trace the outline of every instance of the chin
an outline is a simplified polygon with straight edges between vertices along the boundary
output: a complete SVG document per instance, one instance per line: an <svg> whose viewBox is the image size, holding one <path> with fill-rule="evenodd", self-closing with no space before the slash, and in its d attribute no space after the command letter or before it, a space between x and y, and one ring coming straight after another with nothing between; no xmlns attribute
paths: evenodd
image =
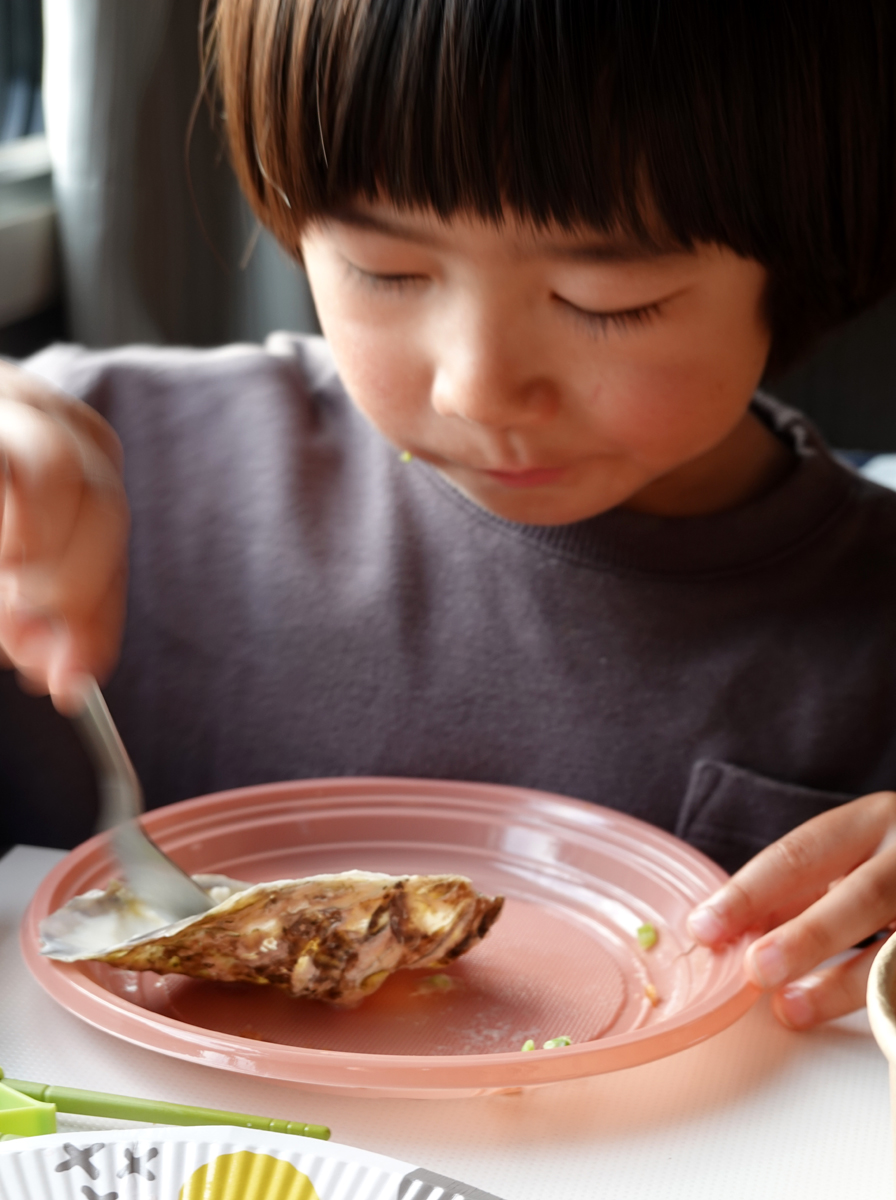
<svg viewBox="0 0 896 1200"><path fill-rule="evenodd" d="M460 492L478 507L504 520L515 523L546 527L568 525L600 515L624 504L644 485L639 479L626 478L624 471L594 471L560 484L526 487L505 487L484 479L481 474L436 467L440 474Z"/></svg>
<svg viewBox="0 0 896 1200"><path fill-rule="evenodd" d="M499 495L474 492L460 486L461 491L478 506L496 516L513 523L550 527L571 524L596 516L620 504L622 500L605 501L579 499L551 493L550 489L533 489L525 494Z"/></svg>

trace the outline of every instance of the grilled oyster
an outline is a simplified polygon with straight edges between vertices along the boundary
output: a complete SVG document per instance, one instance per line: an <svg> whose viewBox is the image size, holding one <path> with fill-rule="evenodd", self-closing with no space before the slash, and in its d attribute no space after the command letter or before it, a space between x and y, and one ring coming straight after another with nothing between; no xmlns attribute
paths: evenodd
<svg viewBox="0 0 896 1200"><path fill-rule="evenodd" d="M377 989L388 976L399 969L442 966L452 962L482 939L501 911L503 899L480 895L467 878L451 875L398 877L352 870L344 873L252 885L217 876L194 876L217 903L208 912L167 926L118 881L73 899L41 924L41 953L66 962L96 960L127 969L181 974L205 979L274 985L296 996L310 997L350 1007Z"/></svg>

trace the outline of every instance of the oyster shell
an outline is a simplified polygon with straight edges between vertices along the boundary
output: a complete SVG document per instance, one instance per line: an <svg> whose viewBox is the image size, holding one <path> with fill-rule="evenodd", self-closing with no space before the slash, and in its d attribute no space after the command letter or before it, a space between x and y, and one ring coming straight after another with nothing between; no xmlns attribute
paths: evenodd
<svg viewBox="0 0 896 1200"><path fill-rule="evenodd" d="M310 997L350 1007L377 989L388 976L399 969L443 966L453 961L482 939L501 911L503 897L491 898L478 893L467 878L451 875L398 877L361 871L250 885L220 876L194 876L216 902L215 908L168 926L119 881L74 899L41 923L41 953L64 962L99 960L125 969L181 974L205 979L274 985L297 997Z"/></svg>

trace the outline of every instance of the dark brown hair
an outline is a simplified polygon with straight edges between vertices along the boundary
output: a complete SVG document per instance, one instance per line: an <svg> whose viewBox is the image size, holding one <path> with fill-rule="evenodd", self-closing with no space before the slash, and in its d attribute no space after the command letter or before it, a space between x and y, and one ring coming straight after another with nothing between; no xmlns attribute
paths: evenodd
<svg viewBox="0 0 896 1200"><path fill-rule="evenodd" d="M258 218L295 254L304 224L360 197L387 199L400 207L430 207L445 218L463 209L497 221L507 207L533 223L627 230L649 241L657 223L668 241L686 248L700 241L723 244L770 269L768 308L773 337L769 374L787 368L818 336L883 298L896 283L896 7L892 0L206 0L207 68L214 75L235 171Z"/></svg>

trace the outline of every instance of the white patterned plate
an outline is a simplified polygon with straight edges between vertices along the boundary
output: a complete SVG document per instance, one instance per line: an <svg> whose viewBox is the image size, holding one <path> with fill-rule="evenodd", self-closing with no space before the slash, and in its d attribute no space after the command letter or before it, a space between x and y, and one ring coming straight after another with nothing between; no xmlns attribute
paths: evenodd
<svg viewBox="0 0 896 1200"><path fill-rule="evenodd" d="M80 1133L63 1133L14 1140L0 1144L0 1200L463 1200L499 1200L488 1193L399 1160L346 1146L301 1137L230 1127L214 1126L185 1129L165 1127Z"/></svg>

